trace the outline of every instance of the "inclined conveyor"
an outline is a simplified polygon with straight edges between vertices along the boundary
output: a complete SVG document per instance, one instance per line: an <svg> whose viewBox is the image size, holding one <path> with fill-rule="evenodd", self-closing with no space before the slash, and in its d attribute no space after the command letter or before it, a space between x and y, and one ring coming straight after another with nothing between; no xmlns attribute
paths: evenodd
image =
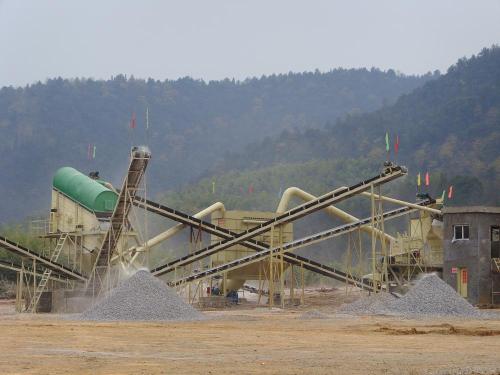
<svg viewBox="0 0 500 375"><path fill-rule="evenodd" d="M348 275L341 270L328 266L307 258L291 253L293 251L306 246L353 231L364 225L369 225L371 221L371 216L363 219L314 234L288 243L281 246L274 247L272 250L268 248L230 262L175 280L170 284L174 286L215 275L222 272L226 272L232 270L260 261L268 257L271 253L275 256L279 255L283 252L283 257L286 262L292 264L302 266L307 269L315 272L341 281L345 281L364 289L373 289L371 281L364 280ZM384 220L395 218L418 210L417 208L411 207L401 207L396 209L383 213ZM424 207L435 202L432 200L425 200L417 203L417 205ZM164 272L152 270L152 273L158 276Z"/></svg>
<svg viewBox="0 0 500 375"><path fill-rule="evenodd" d="M389 165L381 174L348 187L335 190L322 196L291 209L269 220L243 232L239 233L232 237L211 245L158 267L152 270L152 274L159 275L173 271L178 267L187 265L196 261L224 250L236 244L243 243L248 240L263 233L270 231L272 227L291 222L313 213L335 203L340 202L348 198L368 190L372 187L378 186L405 175L407 172L405 168L400 166Z"/></svg>
<svg viewBox="0 0 500 375"><path fill-rule="evenodd" d="M150 152L146 148L138 147L134 147L131 152L131 158L127 174L120 190L117 202L110 220L110 225L98 253L94 267L107 267L121 235L123 231L124 226L128 224L128 216L134 199L136 195L151 156Z"/></svg>
<svg viewBox="0 0 500 375"><path fill-rule="evenodd" d="M54 272L59 276L64 277L68 279L75 280L86 281L87 279L85 276L74 270L57 262L51 260L41 255L35 251L29 249L19 244L9 240L6 237L0 236L0 247L5 249L22 257L28 258L37 262L37 264L49 269L50 269Z"/></svg>

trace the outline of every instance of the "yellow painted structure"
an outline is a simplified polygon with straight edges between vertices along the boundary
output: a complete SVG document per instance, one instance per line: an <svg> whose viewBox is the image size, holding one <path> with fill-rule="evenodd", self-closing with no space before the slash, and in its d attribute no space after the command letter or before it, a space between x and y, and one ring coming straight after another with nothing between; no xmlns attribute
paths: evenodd
<svg viewBox="0 0 500 375"><path fill-rule="evenodd" d="M65 242L63 251L70 259L72 253L79 258L75 261L80 264L80 270L88 270L92 263L94 257L93 253L101 245L108 223L104 221L100 221L94 212L89 210L55 189L53 189L49 225L49 231L46 237L55 236L59 233L68 233L70 239Z"/></svg>
<svg viewBox="0 0 500 375"><path fill-rule="evenodd" d="M413 262L419 262L422 266L433 267L441 267L443 263L443 246L442 242L443 234L443 226L441 221L434 219L430 213L426 211L420 211L417 217L410 219L408 232L402 234L398 233L395 240L391 244L391 249L390 253L392 263L401 264L405 264Z"/></svg>
<svg viewBox="0 0 500 375"><path fill-rule="evenodd" d="M275 212L251 211L235 211L214 212L211 217L212 223L232 231L236 233L240 233L256 226L276 216ZM246 280L258 280L262 278L267 274L270 267L268 259L264 261L255 263L249 265L227 273L226 277L228 290L237 290L241 288ZM255 240L263 242L274 247L284 244L293 240L293 224L289 223L283 226L274 228L272 240L271 233L267 232L259 236L255 237ZM211 256L211 266L217 266L256 252L247 248L242 245L238 244ZM211 243L219 242L220 238L211 235Z"/></svg>

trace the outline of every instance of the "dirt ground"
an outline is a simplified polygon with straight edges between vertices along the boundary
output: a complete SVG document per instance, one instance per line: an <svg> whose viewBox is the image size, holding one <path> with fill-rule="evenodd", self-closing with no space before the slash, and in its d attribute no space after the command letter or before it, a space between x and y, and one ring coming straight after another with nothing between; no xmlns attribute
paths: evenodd
<svg viewBox="0 0 500 375"><path fill-rule="evenodd" d="M449 374L500 374L500 320L404 320L379 316L351 317L333 314L339 291L310 292L307 296L306 306L283 310L277 309L240 307L221 311L207 311L207 321L191 322L120 322L98 323L73 321L61 316L18 314L13 313L11 304L0 304L0 374L282 374ZM301 314L308 310L318 310L327 315L328 319L300 319Z"/></svg>

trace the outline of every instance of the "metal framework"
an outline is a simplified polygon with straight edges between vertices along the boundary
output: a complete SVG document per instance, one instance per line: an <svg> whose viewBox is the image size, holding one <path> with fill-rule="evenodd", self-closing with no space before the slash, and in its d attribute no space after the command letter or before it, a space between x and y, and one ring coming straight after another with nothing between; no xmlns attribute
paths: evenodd
<svg viewBox="0 0 500 375"><path fill-rule="evenodd" d="M92 285L93 291L99 293L104 285L106 279L110 284L110 261L120 239L124 239L123 232L128 230L130 226L128 219L128 215L131 209L133 201L136 195L151 157L149 151L133 148L131 152L130 163L126 175L119 193L118 200L110 219L110 226L106 233L96 257L95 261L90 274L89 282L92 281Z"/></svg>
<svg viewBox="0 0 500 375"><path fill-rule="evenodd" d="M159 275L171 272L176 268L188 264L226 249L236 244L241 243L254 237L269 231L272 227L294 221L331 205L368 190L372 186L376 186L388 182L405 175L407 172L404 167L390 165L379 175L349 187L338 189L332 192L326 194L312 201L304 203L277 216L276 217L243 232L231 238L223 240L198 251L193 254L189 254L152 270L152 274Z"/></svg>
<svg viewBox="0 0 500 375"><path fill-rule="evenodd" d="M136 197L134 204L149 211L179 222L185 225L198 228L224 239L230 239L238 235L227 229L191 216L179 211L149 200L140 197ZM307 269L325 276L344 281L347 280L343 273L333 268L291 253L285 252L284 260L291 265L299 266L301 271L301 279L303 279L303 270ZM424 210L436 201L428 199L414 204L397 200L396 204L405 204L405 206L394 210L383 213L384 220L386 220L404 215L419 210ZM299 240L305 244L318 242L342 234L342 227L327 231ZM269 251L269 246L265 243L260 242L253 239L249 239L241 242L241 244L256 251ZM362 226L370 225L371 221L371 217L359 221ZM174 281L180 278L179 271L180 267L176 267L174 271ZM269 278L268 272L264 269L259 273L267 279ZM347 224L343 227L348 227L354 230L357 226L357 222L355 226L351 226ZM178 285L187 284L187 279L177 284ZM259 284L262 285L263 279L259 276ZM393 199L381 196L382 200ZM350 283L356 285L354 278L349 277L354 280ZM366 288L371 290L371 284ZM224 265L221 267L229 267L229 265Z"/></svg>
<svg viewBox="0 0 500 375"><path fill-rule="evenodd" d="M73 270L66 266L48 258L39 254L38 252L29 249L2 236L0 236L0 247L1 247L24 258L28 258L35 262L38 262L39 265L52 270L54 274L72 280L76 280L85 281L88 279L78 271Z"/></svg>
<svg viewBox="0 0 500 375"><path fill-rule="evenodd" d="M141 182L145 186L144 175L151 157L149 151L133 147L129 167L118 196L117 203L109 220L109 228L101 234L103 238L87 275L82 275L81 258L79 272L76 251L72 259L68 249L68 261L73 263L73 268L61 263L65 243L72 242L76 249L80 233L51 233L49 237L57 242L48 257L14 243L0 236L0 246L21 256L21 265L0 261L0 266L18 272L18 305L20 309L22 297L29 302L28 310L35 312L41 297L50 282L86 282L87 288L91 285L93 294L111 288L111 266L118 263L125 257L123 250L128 248L128 234L131 230L129 215L134 205L190 227L189 254L152 269L152 275L159 276L173 273L173 279L168 284L186 290L189 302L203 298L206 283L212 284L212 278L216 276L222 278L224 287L223 294L227 294L227 272L259 262L259 303L263 293L264 281L268 282L269 305L273 306L278 295L281 307L285 307L286 267L290 266L290 298L293 303L296 283L302 288L301 300L304 300L304 270L308 270L346 283L364 290L378 291L392 279L400 281L391 266L384 221L423 209L436 202L429 198L413 204L381 196L380 186L407 174L406 168L386 162L383 172L378 175L348 187L342 187L290 209L245 231L238 233L194 217L139 196ZM369 196L371 200L371 215L363 220L350 216L352 222L283 244L283 226L318 211L360 194ZM344 271L292 253L295 250L344 234L349 235L346 265ZM364 279L359 271L353 271L353 254L359 263L362 257L360 231L370 228L372 243L372 279ZM214 267L203 264L207 257L230 248L238 243L256 252ZM219 242L203 247L202 232L206 232L221 238ZM382 202L389 199L404 206L384 213ZM254 238L270 232L270 244L259 241ZM299 267L301 277L296 277L295 271ZM31 265L25 264L26 259L31 259ZM148 253L147 241L143 250ZM377 264L376 259L382 259L382 264ZM359 246L353 237L358 236Z"/></svg>
<svg viewBox="0 0 500 375"><path fill-rule="evenodd" d="M341 281L350 283L363 289L374 290L371 281L362 279L349 275L345 272L334 268L292 253L290 252L300 248L314 244L324 240L345 234L356 230L372 221L371 216L353 223L345 224L313 235L271 248L266 248L258 250L258 252L210 269L193 274L183 278L179 278L171 282L170 285L175 286L180 284L213 276L242 267L246 265L260 261L271 255L275 256L282 253L285 261L291 264L302 266L304 268ZM383 219L388 219L395 218L416 211L416 208L408 207L400 207L400 208L389 211L383 213ZM432 199L419 202L424 207L433 203Z"/></svg>

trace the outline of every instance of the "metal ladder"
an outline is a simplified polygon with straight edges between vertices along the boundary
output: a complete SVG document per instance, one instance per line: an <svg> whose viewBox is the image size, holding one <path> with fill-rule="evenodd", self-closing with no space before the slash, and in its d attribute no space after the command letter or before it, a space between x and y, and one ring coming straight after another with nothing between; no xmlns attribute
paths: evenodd
<svg viewBox="0 0 500 375"><path fill-rule="evenodd" d="M37 306L42 294L45 289L49 279L51 276L53 270L46 268L43 273L34 293L33 297L31 299L29 306L27 310L29 312L35 313ZM69 233L63 233L59 238L50 259L52 262L56 262L63 248Z"/></svg>

